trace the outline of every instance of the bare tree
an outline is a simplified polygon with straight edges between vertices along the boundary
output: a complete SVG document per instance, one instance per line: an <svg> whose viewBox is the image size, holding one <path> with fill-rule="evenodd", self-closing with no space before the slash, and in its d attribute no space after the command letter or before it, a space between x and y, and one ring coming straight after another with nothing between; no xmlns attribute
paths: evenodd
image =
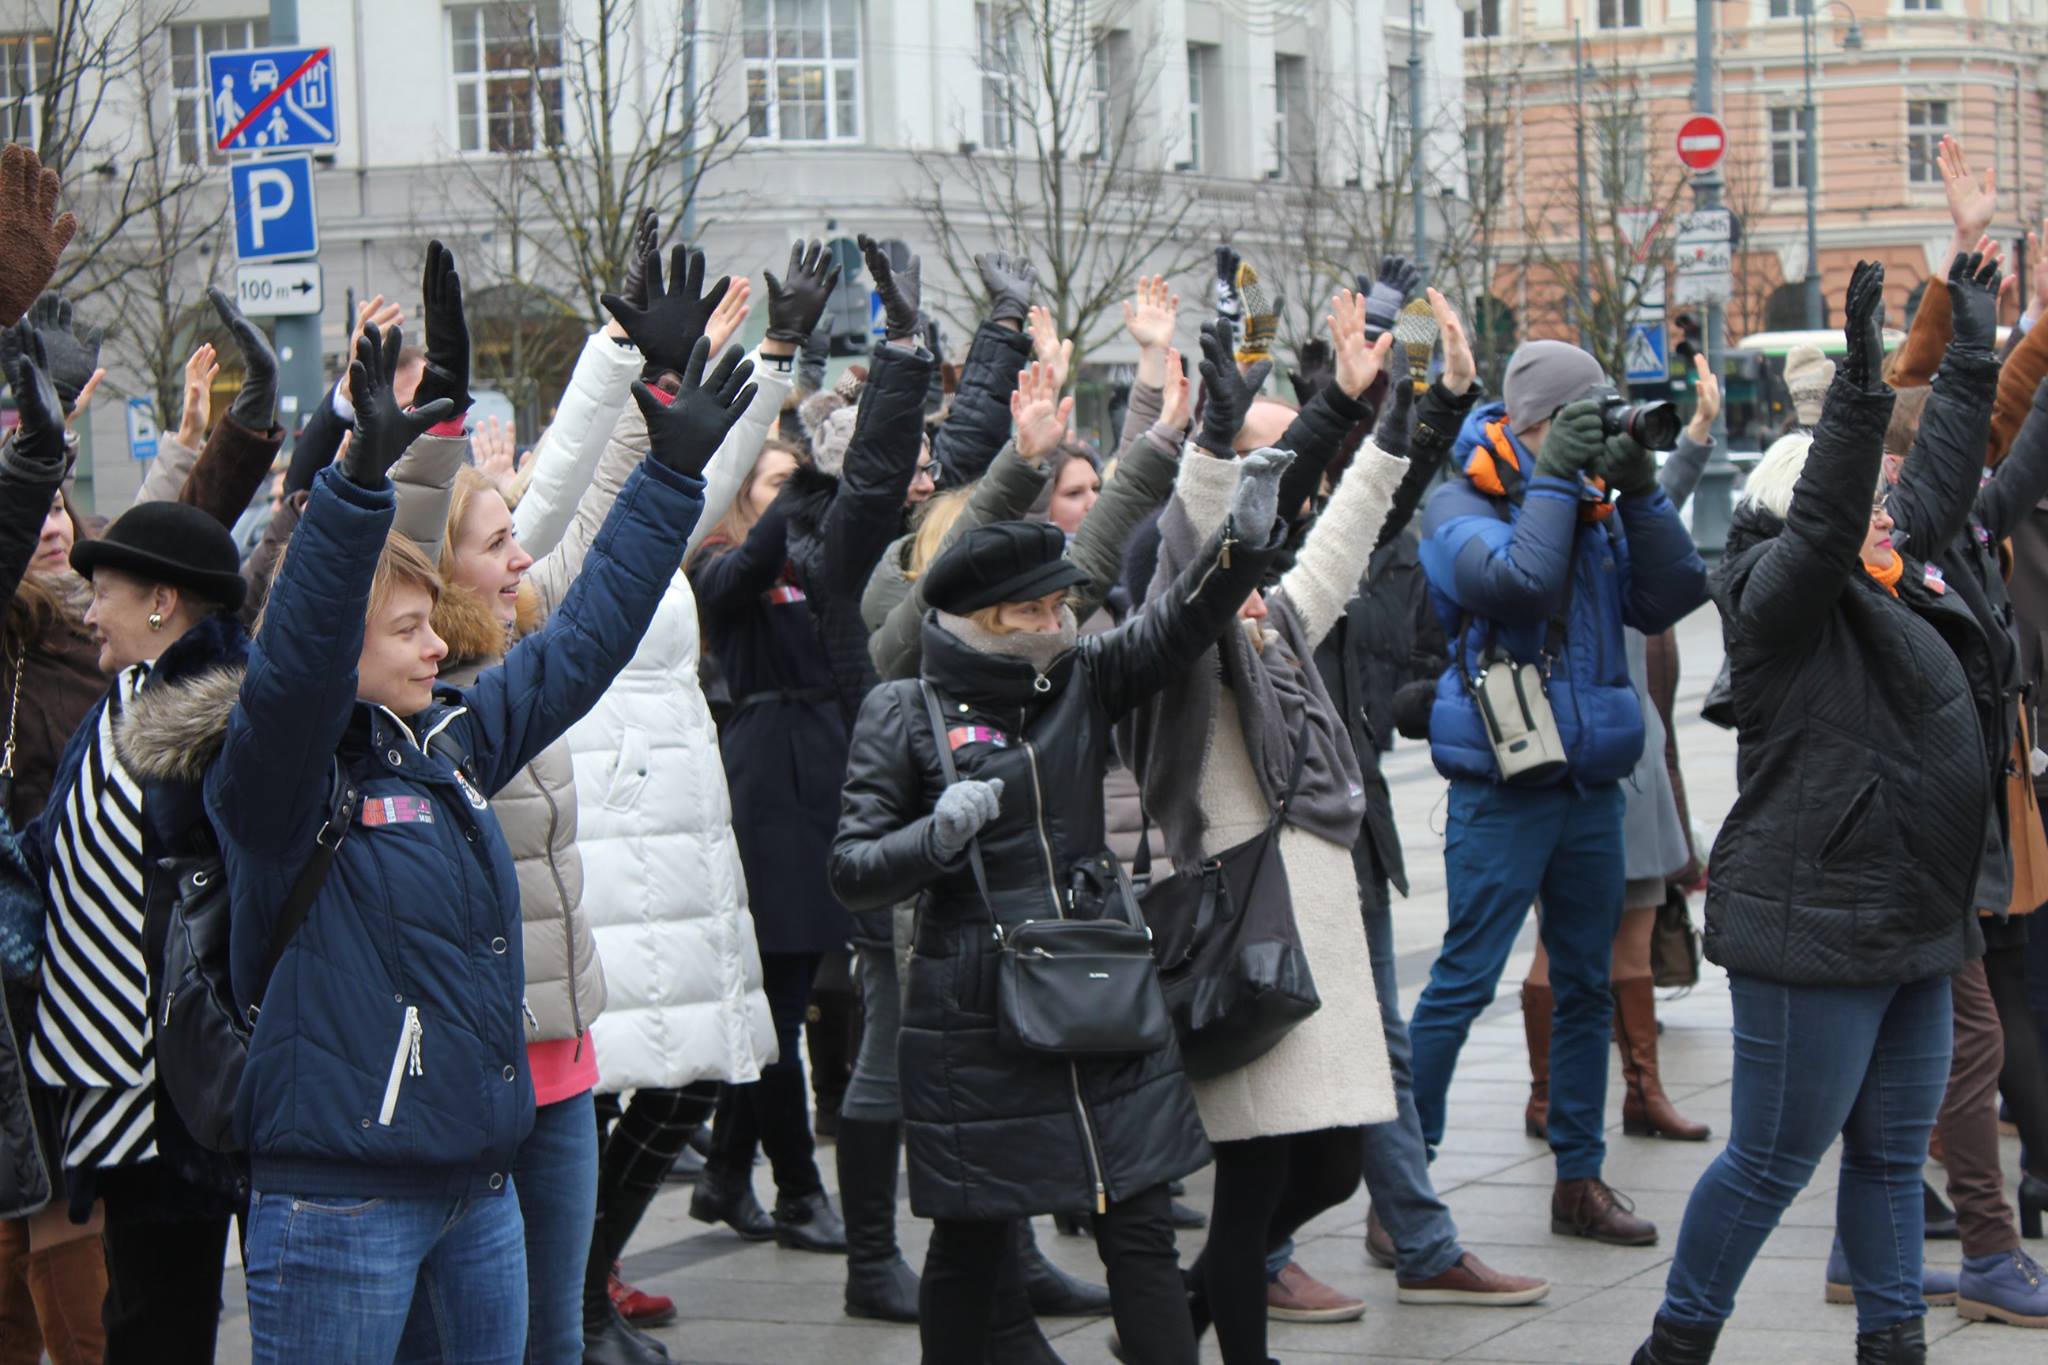
<svg viewBox="0 0 2048 1365"><path fill-rule="evenodd" d="M1140 273L1180 274L1208 257L1214 223L1199 217L1197 185L1165 165L1186 151L1181 133L1157 134L1146 113L1162 72L1158 58L1139 50L1122 26L1136 7L1130 0L1025 0L999 11L983 49L982 122L959 130L960 153L915 155L926 184L917 200L932 243L964 300L981 292L972 254L991 245L1027 254L1039 271L1042 298L1063 337L1074 338L1076 366L1120 324L1119 305ZM954 322L970 327L974 318L955 314Z"/></svg>

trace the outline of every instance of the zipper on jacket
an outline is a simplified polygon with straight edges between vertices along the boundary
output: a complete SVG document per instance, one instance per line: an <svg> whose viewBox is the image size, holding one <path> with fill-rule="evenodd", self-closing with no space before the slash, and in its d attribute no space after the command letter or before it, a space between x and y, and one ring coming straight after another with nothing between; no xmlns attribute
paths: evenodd
<svg viewBox="0 0 2048 1365"><path fill-rule="evenodd" d="M581 1020L577 986L573 914L565 884L556 861L554 843L559 821L559 808L555 797L537 771L529 764L529 774L546 802L549 813L547 837L545 845L547 863L557 891L565 939L566 982L576 1043L574 1059L580 1062L584 1030ZM527 1016L538 1033L539 1023L528 1006Z"/></svg>
<svg viewBox="0 0 2048 1365"><path fill-rule="evenodd" d="M420 1076L424 1074L422 1051L423 1025L417 1006L408 1005L388 1075L378 1122L382 1126L391 1126L403 1080L406 1075Z"/></svg>

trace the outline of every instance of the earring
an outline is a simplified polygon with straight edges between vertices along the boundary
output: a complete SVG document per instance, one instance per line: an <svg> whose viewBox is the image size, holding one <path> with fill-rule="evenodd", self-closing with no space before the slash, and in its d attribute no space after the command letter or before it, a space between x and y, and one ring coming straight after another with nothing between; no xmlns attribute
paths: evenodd
<svg viewBox="0 0 2048 1365"><path fill-rule="evenodd" d="M160 631L164 623L164 617L160 612L152 611L147 618L149 626L152 631Z"/></svg>

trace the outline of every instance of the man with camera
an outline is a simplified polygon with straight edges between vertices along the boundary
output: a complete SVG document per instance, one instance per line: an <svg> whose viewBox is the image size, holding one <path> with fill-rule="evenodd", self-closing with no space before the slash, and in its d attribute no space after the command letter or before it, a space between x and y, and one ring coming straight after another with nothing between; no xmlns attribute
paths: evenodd
<svg viewBox="0 0 2048 1365"><path fill-rule="evenodd" d="M1429 501L1422 527L1422 564L1452 652L1431 708L1430 737L1435 765L1450 781L1445 857L1449 906L1445 942L1410 1023L1416 1104L1431 1149L1442 1140L1448 1082L1471 1023L1491 1001L1530 904L1539 900L1554 997L1548 1138L1557 1161L1552 1231L1622 1245L1652 1245L1657 1229L1601 1180L1610 1019L1610 955L1624 902L1623 781L1641 754L1645 724L1628 674L1623 625L1659 633L1708 599L1705 567L1659 482L1654 448L1675 444L1679 419L1670 404L1630 405L1617 394L1593 357L1567 343L1541 339L1517 348L1505 373L1505 401L1474 409L1454 445L1457 470Z"/></svg>

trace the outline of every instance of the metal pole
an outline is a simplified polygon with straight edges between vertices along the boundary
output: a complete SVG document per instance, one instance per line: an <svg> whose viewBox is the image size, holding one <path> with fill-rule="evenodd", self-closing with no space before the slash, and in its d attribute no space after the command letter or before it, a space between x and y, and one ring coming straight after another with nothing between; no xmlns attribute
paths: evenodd
<svg viewBox="0 0 2048 1365"><path fill-rule="evenodd" d="M1725 545L1732 509L1732 490L1737 471L1729 459L1725 404L1713 427L1714 448L1693 498L1693 536L1702 553L1716 557ZM1695 112L1716 113L1714 78L1714 0L1696 0ZM1723 303L1710 300L1705 309L1705 344L1710 370L1725 381L1725 312ZM1696 209L1719 208L1723 182L1718 168L1695 176L1693 184Z"/></svg>
<svg viewBox="0 0 2048 1365"><path fill-rule="evenodd" d="M1805 211L1807 262L1804 289L1805 326L1818 331L1824 326L1823 305L1818 257L1817 196L1817 115L1814 90L1816 9L1813 0L1800 0L1802 18L1803 62L1804 68L1803 139Z"/></svg>
<svg viewBox="0 0 2048 1365"><path fill-rule="evenodd" d="M277 317L273 323L273 344L279 360L279 420L289 435L295 435L303 416L322 400L326 387L322 355L322 318L318 315ZM291 45L299 42L298 0L270 0L269 36L273 45ZM359 147L356 154L361 157L364 150Z"/></svg>
<svg viewBox="0 0 2048 1365"><path fill-rule="evenodd" d="M1589 346L1591 327L1589 287L1590 265L1588 226L1592 204L1588 186L1585 140L1585 122L1584 61L1580 23L1574 21L1575 146L1578 205L1578 284L1576 290L1578 338L1581 348Z"/></svg>
<svg viewBox="0 0 2048 1365"><path fill-rule="evenodd" d="M694 198L697 175L697 157L695 145L701 113L697 105L698 89L695 56L695 34L697 26L698 0L688 0L682 8L683 78L684 115L688 132L688 139L680 161L681 186L685 197L673 237L679 243L689 243L694 235Z"/></svg>
<svg viewBox="0 0 2048 1365"><path fill-rule="evenodd" d="M1411 193L1413 200L1413 251L1416 265L1421 269L1426 259L1427 246L1421 118L1422 108L1422 61L1420 53L1420 0L1409 0L1410 27L1407 62L1411 143Z"/></svg>

